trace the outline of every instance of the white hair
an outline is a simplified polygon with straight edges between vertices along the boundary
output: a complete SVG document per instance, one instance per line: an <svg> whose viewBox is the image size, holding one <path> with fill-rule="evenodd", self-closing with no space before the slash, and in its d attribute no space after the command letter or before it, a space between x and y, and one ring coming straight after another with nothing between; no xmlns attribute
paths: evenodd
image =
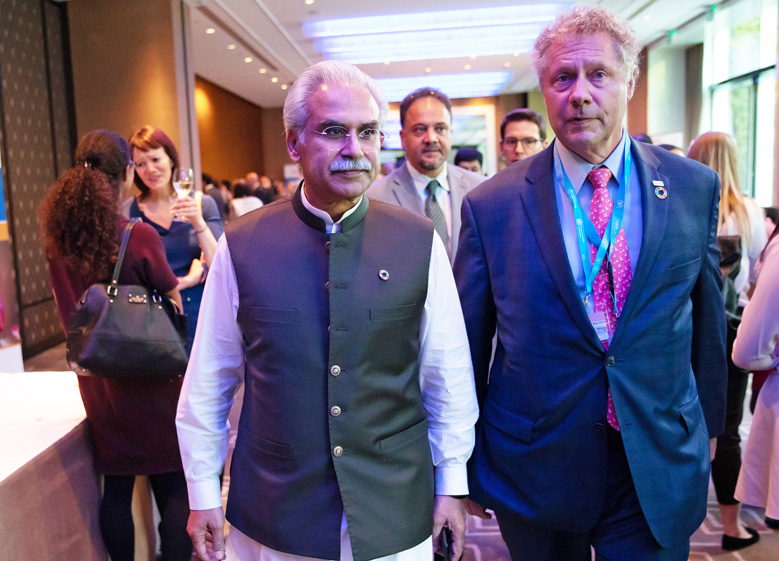
<svg viewBox="0 0 779 561"><path fill-rule="evenodd" d="M335 60L329 60L320 62L308 68L299 76L290 89L285 102L283 112L284 127L288 134L291 130L301 136L309 115L307 101L323 84L334 87L363 86L372 96L379 108L379 128L383 127L388 113L388 104L382 91L376 82L369 76L351 64Z"/></svg>
<svg viewBox="0 0 779 561"><path fill-rule="evenodd" d="M628 82L638 78L638 64L642 45L637 35L627 21L607 10L597 5L578 5L559 15L555 21L544 29L535 41L534 50L532 54L532 65L543 88L544 71L549 65L549 54L552 44L562 44L571 36L579 34L589 35L599 33L605 33L612 38L626 74Z"/></svg>

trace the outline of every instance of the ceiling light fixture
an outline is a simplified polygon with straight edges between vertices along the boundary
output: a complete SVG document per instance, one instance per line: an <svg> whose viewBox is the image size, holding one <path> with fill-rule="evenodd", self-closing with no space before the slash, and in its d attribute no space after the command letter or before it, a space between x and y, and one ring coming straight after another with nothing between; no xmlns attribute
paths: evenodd
<svg viewBox="0 0 779 561"><path fill-rule="evenodd" d="M228 50L234 50L236 49L236 45L234 44L229 44L227 47Z"/></svg>
<svg viewBox="0 0 779 561"><path fill-rule="evenodd" d="M428 86L441 90L451 98L490 96L497 95L505 85L511 81L513 74L509 71L495 71L493 72L479 72L464 74L429 74L422 76L412 76L396 78L382 78L376 79L388 101L400 101L410 92L418 88L421 82Z"/></svg>
<svg viewBox="0 0 779 561"><path fill-rule="evenodd" d="M282 84L281 87L282 90L286 90L288 87L288 85L286 84Z"/></svg>
<svg viewBox="0 0 779 561"><path fill-rule="evenodd" d="M205 31L205 33L210 35L211 34L215 34L216 30L213 28L207 28Z"/></svg>
<svg viewBox="0 0 779 561"><path fill-rule="evenodd" d="M458 29L526 23L547 24L554 20L558 13L571 7L574 3L548 3L507 7L483 8L474 9L442 11L435 12L344 18L304 22L303 26L305 35L311 38L334 37L355 34L355 30L364 35L383 34L410 31L421 31L428 32L439 29Z"/></svg>
<svg viewBox="0 0 779 561"><path fill-rule="evenodd" d="M276 83L278 82L278 78L276 77L272 77L271 80L272 83Z"/></svg>
<svg viewBox="0 0 779 561"><path fill-rule="evenodd" d="M402 14L323 20L303 23L305 37L313 38L315 50L326 59L337 59L356 64L380 63L390 61L415 60L502 55L531 51L534 40L546 25L555 19L558 13L570 7L571 3L551 3L510 7L457 10L416 14ZM381 41L370 39L380 33Z"/></svg>
<svg viewBox="0 0 779 561"><path fill-rule="evenodd" d="M529 52L536 38L542 30L542 24L521 24L499 27L466 29L458 30L444 30L436 32L406 32L393 34L382 41L367 41L364 35L358 35L315 39L314 44L316 50L324 55L324 59L338 59L354 64L365 64L392 61L419 60L480 56L502 55L518 51Z"/></svg>
<svg viewBox="0 0 779 561"><path fill-rule="evenodd" d="M267 73L267 69L263 67L259 69L259 73L262 74L263 74Z"/></svg>
<svg viewBox="0 0 779 561"><path fill-rule="evenodd" d="M305 4L307 5L311 5L315 3L315 0L305 0Z"/></svg>
<svg viewBox="0 0 779 561"><path fill-rule="evenodd" d="M249 63L253 61L252 57L245 57L244 60L245 63Z"/></svg>
<svg viewBox="0 0 779 561"><path fill-rule="evenodd" d="M471 69L471 65L470 64L466 64L465 66L464 64L464 68L465 70L469 70Z"/></svg>

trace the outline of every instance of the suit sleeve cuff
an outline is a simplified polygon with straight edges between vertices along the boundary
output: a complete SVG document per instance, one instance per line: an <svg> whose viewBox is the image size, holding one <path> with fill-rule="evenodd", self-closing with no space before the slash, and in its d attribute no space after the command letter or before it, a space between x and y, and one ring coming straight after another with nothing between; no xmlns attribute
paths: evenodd
<svg viewBox="0 0 779 561"><path fill-rule="evenodd" d="M468 495L467 469L465 465L453 465L449 466L440 466L435 469L436 495L448 495L453 496L464 495Z"/></svg>
<svg viewBox="0 0 779 561"><path fill-rule="evenodd" d="M187 482L189 505L191 510L205 510L220 507L222 507L221 490L220 482L218 477L214 477L206 480L195 482Z"/></svg>

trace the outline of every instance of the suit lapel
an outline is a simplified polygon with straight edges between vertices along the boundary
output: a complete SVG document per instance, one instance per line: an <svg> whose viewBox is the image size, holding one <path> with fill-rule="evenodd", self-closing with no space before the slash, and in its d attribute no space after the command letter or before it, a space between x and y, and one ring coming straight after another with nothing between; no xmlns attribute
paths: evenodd
<svg viewBox="0 0 779 561"><path fill-rule="evenodd" d="M557 207L553 168L553 145L534 158L526 175L526 182L520 186L519 192L522 200L541 255L547 269L574 321L591 343L601 350L603 349L590 322L580 298L568 259Z"/></svg>
<svg viewBox="0 0 779 561"><path fill-rule="evenodd" d="M461 227L461 218L460 211L463 198L467 190L461 181L462 175L456 167L447 163L447 177L451 199L452 236L451 243L451 260L453 261L458 248L459 234Z"/></svg>
<svg viewBox="0 0 779 561"><path fill-rule="evenodd" d="M397 204L402 207L411 210L416 209L417 212L424 215L424 209L421 204L412 179L405 162L396 172L392 185L393 193L397 200Z"/></svg>
<svg viewBox="0 0 779 561"><path fill-rule="evenodd" d="M659 160L638 141L631 141L632 153L636 167L641 193L643 225L641 249L631 285L612 342L613 347L625 325L630 324L631 316L641 295L644 285L652 273L665 232L668 212L668 200L658 198L655 194L655 187L652 181L661 181L669 193L669 197L673 197L672 188L668 178L658 172Z"/></svg>

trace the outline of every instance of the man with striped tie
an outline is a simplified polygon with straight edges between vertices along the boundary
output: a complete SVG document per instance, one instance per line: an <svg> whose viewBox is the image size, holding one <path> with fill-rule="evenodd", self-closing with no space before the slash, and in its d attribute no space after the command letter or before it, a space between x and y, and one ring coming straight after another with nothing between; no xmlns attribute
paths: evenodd
<svg viewBox="0 0 779 561"><path fill-rule="evenodd" d="M451 102L445 94L433 88L423 87L407 95L400 105L401 137L406 156L406 162L389 175L374 182L367 193L369 198L397 205L429 217L433 221L436 231L442 239L452 262L456 253L461 223L460 210L463 196L485 180L484 176L447 163L447 158L452 146L452 125Z"/></svg>

